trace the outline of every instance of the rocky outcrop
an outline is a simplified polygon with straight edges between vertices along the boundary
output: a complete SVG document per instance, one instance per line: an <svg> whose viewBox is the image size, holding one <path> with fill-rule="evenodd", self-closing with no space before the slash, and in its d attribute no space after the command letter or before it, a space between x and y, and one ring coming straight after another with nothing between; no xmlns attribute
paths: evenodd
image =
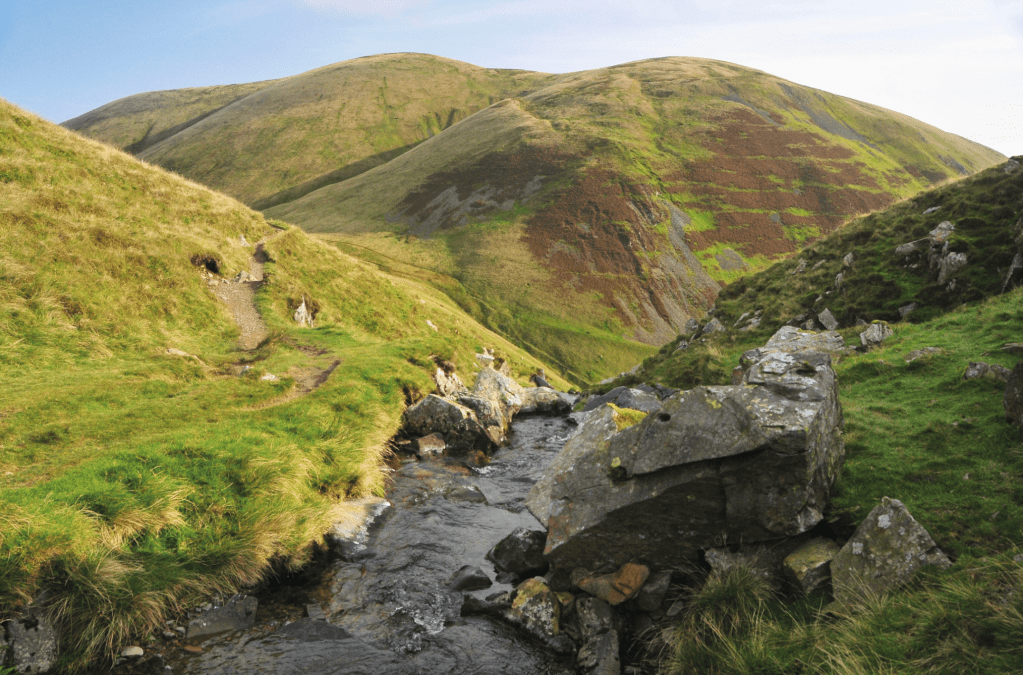
<svg viewBox="0 0 1023 675"><path fill-rule="evenodd" d="M881 504L872 510L831 562L831 571L835 600L843 604L854 603L893 589L907 582L920 567L934 565L944 568L952 563L937 546L929 534L909 513L901 501L884 497Z"/></svg>
<svg viewBox="0 0 1023 675"><path fill-rule="evenodd" d="M9 665L13 667L15 673L47 673L56 662L58 655L58 644L57 633L37 602L26 609L22 616L10 620L5 623L6 631L6 646L10 656ZM0 637L3 637L3 626L0 626Z"/></svg>
<svg viewBox="0 0 1023 675"><path fill-rule="evenodd" d="M926 253L926 262L930 269L937 271L937 284L943 285L969 262L965 253L949 251L950 241L956 226L950 221L943 221L929 233L927 238L917 240L897 246L894 253L898 256L906 256L907 266L914 270L921 262L912 262L914 253Z"/></svg>
<svg viewBox="0 0 1023 675"><path fill-rule="evenodd" d="M980 379L986 377L991 377L1007 382L1011 374L1010 370L1002 366L995 364L988 364L984 362L969 362L963 374L963 380Z"/></svg>
<svg viewBox="0 0 1023 675"><path fill-rule="evenodd" d="M894 335L894 332L886 322L882 321L876 321L859 335L862 347L868 349L879 346L886 339Z"/></svg>
<svg viewBox="0 0 1023 675"><path fill-rule="evenodd" d="M743 356L743 380L741 385L701 387L675 395L640 422L619 432L611 408L600 407L586 419L527 497L527 507L548 529L545 554L554 566L584 567L605 561L619 565L638 559L657 570L698 559L699 553L725 538L729 541L758 542L803 533L820 521L833 482L845 456L840 433L842 414L829 355L808 347L844 348L838 334L809 334L785 326L762 348L748 352Z"/></svg>
<svg viewBox="0 0 1023 675"><path fill-rule="evenodd" d="M438 368L434 376L440 395L432 394L407 409L405 415L405 430L415 436L441 435L446 447L456 451L464 451L480 445L487 447L499 446L506 442L506 435L514 415L520 413L563 412L571 406L556 390L547 387L525 388L503 373L487 365L478 373L473 389L467 390L452 369Z"/></svg>
<svg viewBox="0 0 1023 675"><path fill-rule="evenodd" d="M593 397L587 401L583 408L582 412L588 412L608 403L612 403L621 408L628 408L648 412L659 409L661 405L661 398L655 393L639 389L622 386L617 387L602 395Z"/></svg>

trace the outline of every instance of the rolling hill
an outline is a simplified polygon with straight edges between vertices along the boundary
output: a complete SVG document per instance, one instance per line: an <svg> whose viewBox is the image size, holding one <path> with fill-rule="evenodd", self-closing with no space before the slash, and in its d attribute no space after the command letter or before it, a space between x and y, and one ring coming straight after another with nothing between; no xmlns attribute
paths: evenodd
<svg viewBox="0 0 1023 675"><path fill-rule="evenodd" d="M167 614L196 599L254 583L270 568L300 564L333 522L353 517L346 499L383 492L386 442L398 430L406 403L432 390L437 360L451 361L470 382L477 351L490 346L522 380L543 364L475 322L435 287L450 282L426 272L393 276L220 194L42 120L0 99L0 363L5 373L0 418L0 614L6 619L43 591L50 591L48 609L60 629L66 668L73 669L99 653L109 658L130 639L158 633ZM266 333L254 347L239 346L240 325L218 295L247 288ZM315 313L315 328L301 327L291 318L302 302ZM261 282L246 282L238 273L258 268ZM548 370L556 385L568 383Z"/></svg>
<svg viewBox="0 0 1023 675"><path fill-rule="evenodd" d="M702 316L723 285L766 266L833 231L851 217L877 210L934 184L971 174L1004 159L996 152L892 111L792 83L751 68L705 59L670 57L563 75L491 70L426 55L394 54L353 60L273 82L222 108L213 109L241 91L230 87L207 90L208 109L146 104L168 92L126 98L65 123L70 127L123 147L142 142L146 128L169 129L183 117L203 118L141 151L142 157L236 196L272 216L332 238L346 251L438 272L458 280L457 302L484 324L568 370L577 381L591 381L622 369L674 337L689 318Z"/></svg>

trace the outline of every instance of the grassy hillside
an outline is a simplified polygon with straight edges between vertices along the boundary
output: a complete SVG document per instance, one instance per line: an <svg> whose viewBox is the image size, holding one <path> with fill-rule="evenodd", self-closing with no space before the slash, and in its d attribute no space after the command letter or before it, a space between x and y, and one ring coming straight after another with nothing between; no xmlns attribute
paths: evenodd
<svg viewBox="0 0 1023 675"><path fill-rule="evenodd" d="M788 82L756 70L718 61L671 57L564 75L489 70L424 55L393 54L357 59L278 81L144 151L143 156L192 178L224 189L275 217L383 256L455 278L465 293L458 302L483 323L559 364L579 382L601 379L674 337L690 317L701 316L724 284L765 267L835 229L851 217L876 210L938 182L977 171L1003 159L998 153L897 113ZM108 139L113 135L76 122L75 127ZM460 111L437 126L439 109Z"/></svg>
<svg viewBox="0 0 1023 675"><path fill-rule="evenodd" d="M276 225L231 199L160 170L104 145L71 134L0 100L0 361L5 373L0 430L0 614L7 615L48 589L70 667L94 654L110 655L124 644L161 628L165 614L199 598L253 583L271 566L299 564L331 523L350 517L344 499L382 491L381 457L408 400L431 389L435 358L449 359L471 381L475 351L491 346L523 377L542 365L471 319L443 294L428 285L397 277L312 239L296 228ZM237 350L238 326L213 291L249 264L260 239L269 260L255 301L271 332L254 352ZM290 317L303 298L316 310L316 329L298 328ZM302 397L299 384L309 372L320 374L323 384Z"/></svg>
<svg viewBox="0 0 1023 675"><path fill-rule="evenodd" d="M827 261L817 270L791 275L796 261L786 261L727 288L719 298L716 314L728 326L744 311L763 307L764 324L754 331L729 330L677 352L671 343L626 381L654 381L688 389L697 384L726 383L742 352L757 346L831 284L845 254L851 249L857 259L845 294L824 296L835 315L844 318L840 331L849 345L860 345L855 317L892 319L895 306L913 299L922 305L904 321L891 324L895 332L878 350L834 356L845 420L846 461L825 519L837 536L848 536L883 496L901 499L956 563L948 572L925 571L908 587L835 617L824 611L828 598L782 599L754 578L731 577L696 594L687 618L669 628L670 655L662 665L666 672L773 673L1015 673L1020 657L1017 637L1023 626L1023 571L1013 558L1023 550L1023 493L1018 477L1023 469L1023 440L1019 428L1006 424L1002 402L1005 383L993 377L964 381L963 374L970 360L1012 368L1020 359L1000 349L1023 333L1023 291L1013 281L1002 294L1003 279L1014 254L1023 199L1023 169L1006 172L1004 165L920 196L851 224L802 253L807 259ZM923 236L938 223L931 218L950 219L957 225L949 248L966 251L973 262L960 272L954 290L934 284L932 269L907 269L905 258L894 256L894 246ZM913 360L908 354L926 347L937 351ZM940 204L941 210L924 217L922 211Z"/></svg>

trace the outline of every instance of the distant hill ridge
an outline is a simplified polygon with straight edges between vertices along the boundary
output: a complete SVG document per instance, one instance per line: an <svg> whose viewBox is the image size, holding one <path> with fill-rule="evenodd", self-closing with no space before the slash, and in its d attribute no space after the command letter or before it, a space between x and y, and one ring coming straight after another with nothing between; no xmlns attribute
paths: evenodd
<svg viewBox="0 0 1023 675"><path fill-rule="evenodd" d="M69 127L123 147L142 146L141 157L231 194L272 216L386 257L453 276L462 284L459 303L485 324L569 369L597 379L615 367L599 357L628 350L630 359L642 355L622 339L658 345L673 338L688 318L702 315L725 284L790 255L855 216L874 211L935 184L974 173L1005 159L999 153L898 113L786 81L754 69L708 59L668 57L561 75L484 68L424 54L389 54L356 59L266 83L138 95L152 104L122 99L66 123Z"/></svg>

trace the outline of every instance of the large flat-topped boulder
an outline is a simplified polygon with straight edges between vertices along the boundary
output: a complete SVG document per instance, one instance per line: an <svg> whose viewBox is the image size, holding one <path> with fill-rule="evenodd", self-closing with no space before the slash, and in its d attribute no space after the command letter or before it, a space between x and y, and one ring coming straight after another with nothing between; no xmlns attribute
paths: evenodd
<svg viewBox="0 0 1023 675"><path fill-rule="evenodd" d="M620 565L636 559L658 569L696 559L700 551L725 541L762 542L805 532L821 520L832 482L840 470L845 455L840 433L842 415L834 373L827 353L769 348L770 342L759 355L745 361L742 385L701 387L675 395L639 423L619 432L613 409L600 407L589 416L529 495L526 506L549 529L545 553L555 566L589 566L606 560Z"/></svg>

